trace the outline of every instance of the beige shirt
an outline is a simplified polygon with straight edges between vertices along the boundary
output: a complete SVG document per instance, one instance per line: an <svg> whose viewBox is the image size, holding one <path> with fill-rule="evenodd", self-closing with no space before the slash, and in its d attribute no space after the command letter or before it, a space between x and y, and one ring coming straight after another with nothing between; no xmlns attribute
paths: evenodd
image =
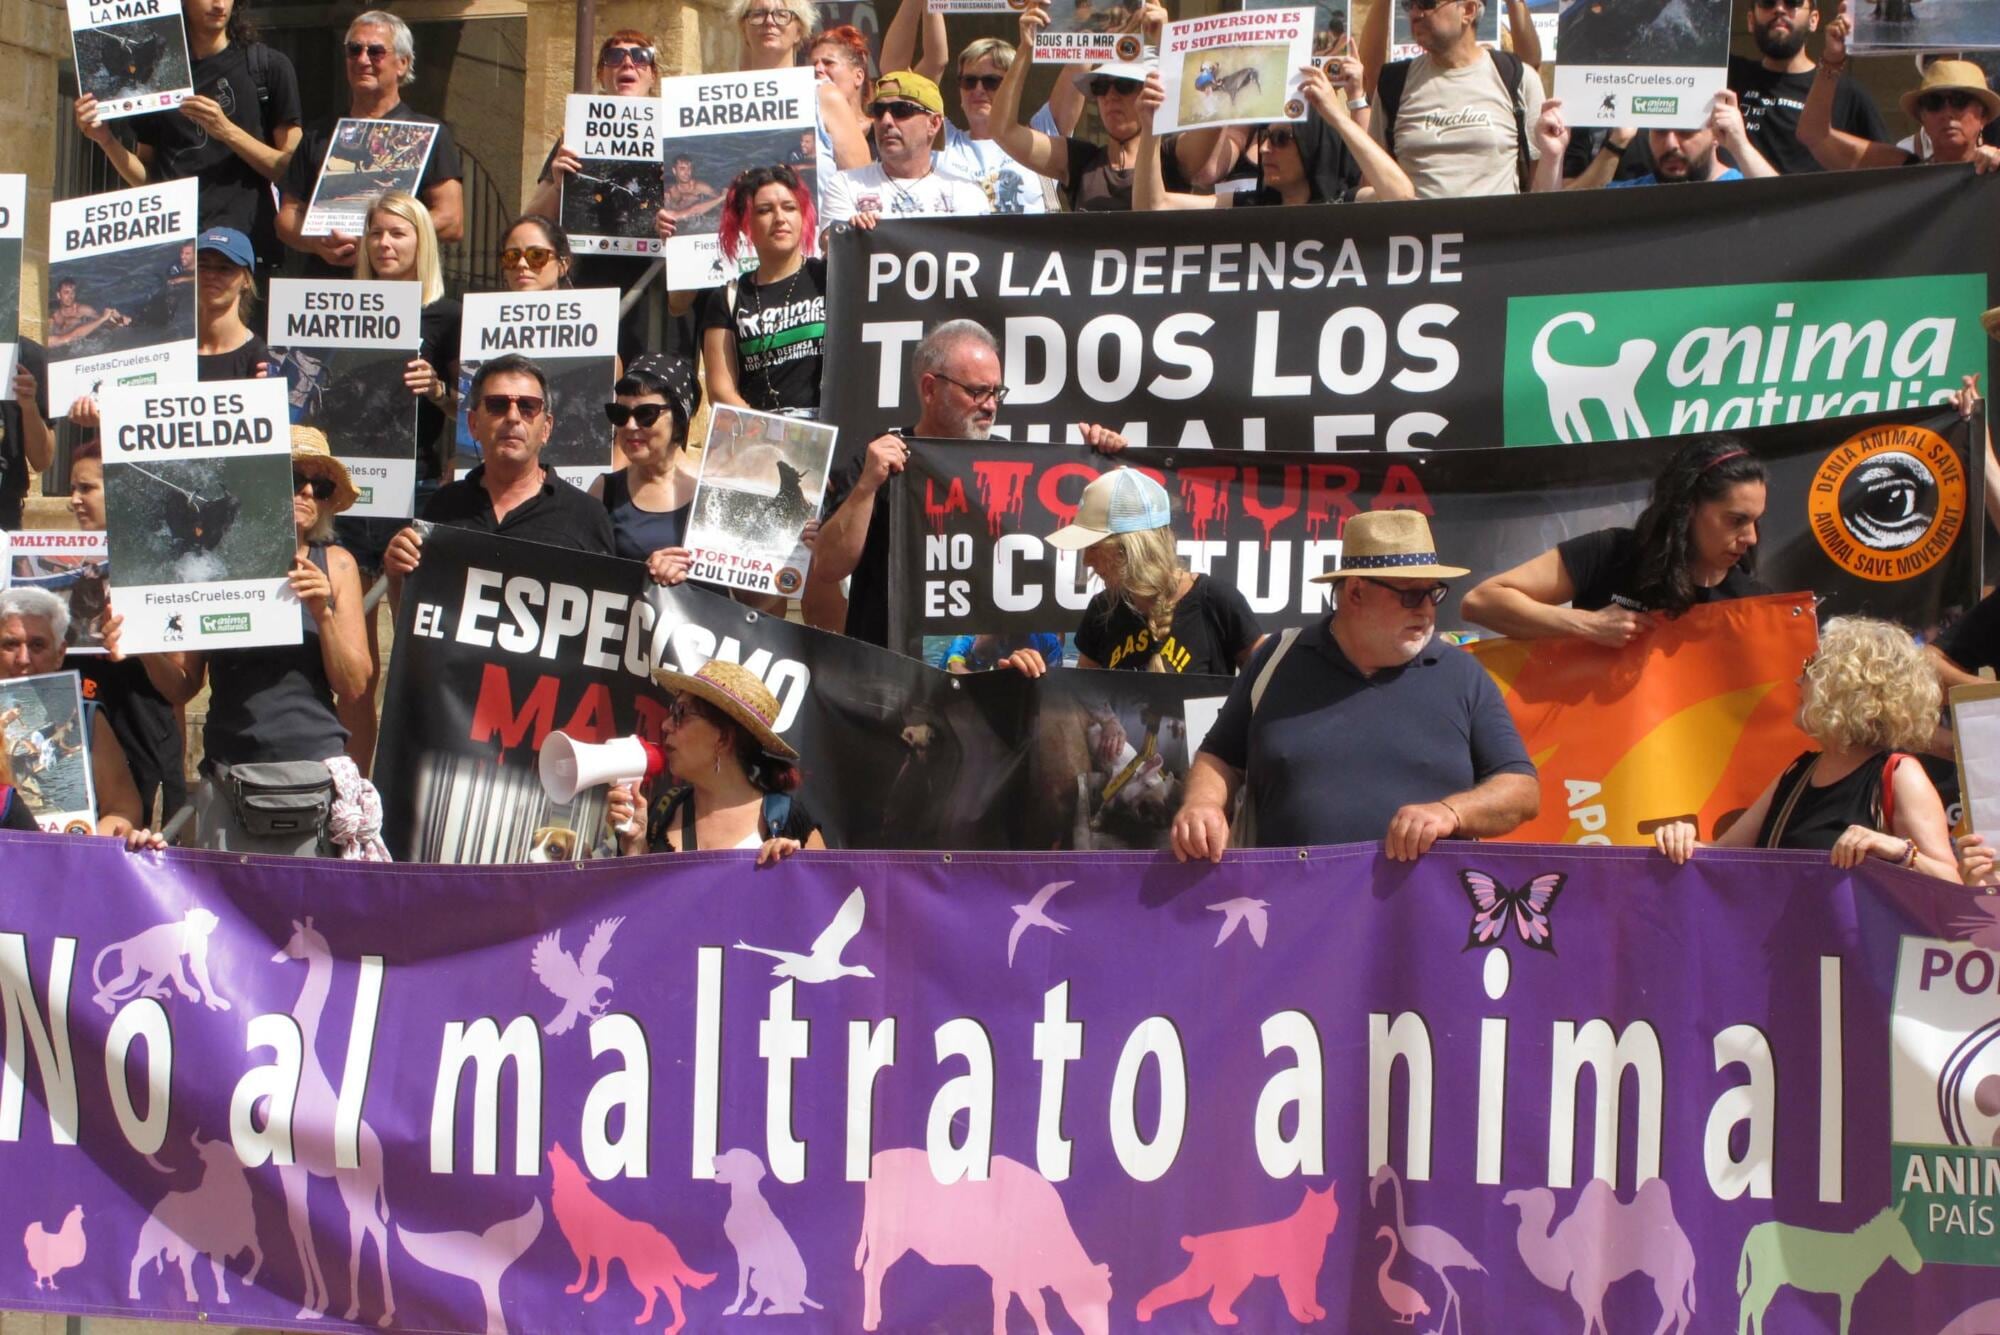
<svg viewBox="0 0 2000 1335"><path fill-rule="evenodd" d="M1518 194L1517 141L1513 103L1489 52L1481 51L1481 58L1462 68L1440 69L1427 54L1413 60L1396 117L1394 156L1410 178L1419 199ZM1519 91L1530 160L1538 156L1531 130L1544 96L1538 72L1524 64ZM1386 116L1374 116L1370 134L1386 147Z"/></svg>

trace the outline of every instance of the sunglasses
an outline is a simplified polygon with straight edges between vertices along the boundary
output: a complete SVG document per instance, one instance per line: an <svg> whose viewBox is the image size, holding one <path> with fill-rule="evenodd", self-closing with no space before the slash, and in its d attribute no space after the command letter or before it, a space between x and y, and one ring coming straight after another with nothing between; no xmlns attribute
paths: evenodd
<svg viewBox="0 0 2000 1335"><path fill-rule="evenodd" d="M1439 605L1448 594L1449 586L1442 583L1414 589L1403 589L1376 577L1360 577L1363 582L1382 588L1395 595L1401 606L1407 610L1416 610L1427 604L1434 606Z"/></svg>
<svg viewBox="0 0 2000 1335"><path fill-rule="evenodd" d="M746 11L742 18L744 22L754 25L761 25L782 28L791 26L796 20L797 15L784 8L770 9L758 8Z"/></svg>
<svg viewBox="0 0 2000 1335"><path fill-rule="evenodd" d="M678 727L691 717L716 722L716 714L705 702L685 694L675 696L665 710L667 721L674 726Z"/></svg>
<svg viewBox="0 0 2000 1335"><path fill-rule="evenodd" d="M345 44L345 52L349 60L358 60L365 54L371 62L378 63L384 60L389 53L390 48L380 43L365 44L348 40Z"/></svg>
<svg viewBox="0 0 2000 1335"><path fill-rule="evenodd" d="M983 89L989 93L997 92L1003 81L1004 75L961 75L959 81L960 90L969 92L975 89Z"/></svg>
<svg viewBox="0 0 2000 1335"><path fill-rule="evenodd" d="M1916 104L1920 111L1928 113L1935 113L1948 108L1954 112L1960 112L1979 104L1981 100L1969 93L1957 91L1925 93L1918 98Z"/></svg>
<svg viewBox="0 0 2000 1335"><path fill-rule="evenodd" d="M501 252L499 257L502 268L513 268L525 262L530 270L538 272L555 258L555 250L542 246L510 247Z"/></svg>
<svg viewBox="0 0 2000 1335"><path fill-rule="evenodd" d="M1127 78L1095 77L1089 82L1089 91L1092 96L1103 97L1115 93L1121 96L1130 96L1136 94L1142 85L1140 80Z"/></svg>
<svg viewBox="0 0 2000 1335"><path fill-rule="evenodd" d="M609 67L620 67L628 64L641 67L650 68L655 65L655 56L653 51L647 48L614 46L606 48L600 56L600 66Z"/></svg>
<svg viewBox="0 0 2000 1335"><path fill-rule="evenodd" d="M958 387L976 404L990 399L996 407L1003 403L1010 391L1006 385L972 385L939 372L934 372L938 378Z"/></svg>
<svg viewBox="0 0 2000 1335"><path fill-rule="evenodd" d="M292 477L295 495L302 489L310 489L311 494L316 501L324 502L331 499L336 489L333 480L325 477L308 475L295 470Z"/></svg>
<svg viewBox="0 0 2000 1335"><path fill-rule="evenodd" d="M1753 8L1760 10L1772 10L1783 8L1796 12L1810 11L1814 6L1814 0L1753 0Z"/></svg>
<svg viewBox="0 0 2000 1335"><path fill-rule="evenodd" d="M1295 133L1287 128L1267 129L1262 136L1262 142L1266 145L1283 149L1295 147L1297 141Z"/></svg>
<svg viewBox="0 0 2000 1335"><path fill-rule="evenodd" d="M885 113L900 122L927 113L928 109L913 101L901 100L883 100L870 103L866 108L866 113L871 120L880 118Z"/></svg>
<svg viewBox="0 0 2000 1335"><path fill-rule="evenodd" d="M607 418L614 427L621 428L634 421L641 429L651 429L663 415L670 411L669 405L657 403L647 403L636 405L626 405L613 402L605 404L604 411Z"/></svg>
<svg viewBox="0 0 2000 1335"><path fill-rule="evenodd" d="M497 418L505 417L511 409L518 407L520 415L525 422L534 422L540 418L547 403L542 397L529 395L484 394L479 401L481 408L487 415Z"/></svg>

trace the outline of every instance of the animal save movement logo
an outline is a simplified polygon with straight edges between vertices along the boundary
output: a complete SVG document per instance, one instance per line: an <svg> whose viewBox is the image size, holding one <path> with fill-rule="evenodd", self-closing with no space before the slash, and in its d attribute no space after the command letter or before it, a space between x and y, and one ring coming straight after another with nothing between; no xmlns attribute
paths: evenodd
<svg viewBox="0 0 2000 1335"><path fill-rule="evenodd" d="M1942 437L1924 428L1902 425L1873 428L1844 441L1821 462L1808 493L1809 524L1816 542L1827 556L1847 572L1872 581L1898 581L1918 576L1936 566L1950 551L1966 518L1967 480L1958 456Z"/></svg>
<svg viewBox="0 0 2000 1335"><path fill-rule="evenodd" d="M1927 1261L2000 1266L2000 990L2000 917L1982 914L1957 918L1948 926L1966 940L1905 937L1900 941L1891 1024L1891 1125L1892 1191L1904 1222Z"/></svg>
<svg viewBox="0 0 2000 1335"><path fill-rule="evenodd" d="M1965 375L1985 370L1986 341L1976 319L1987 303L1981 274L1790 284L1756 284L1509 298L1504 373L1504 444L1513 445L1584 442L1764 426L1924 405L1949 399Z"/></svg>

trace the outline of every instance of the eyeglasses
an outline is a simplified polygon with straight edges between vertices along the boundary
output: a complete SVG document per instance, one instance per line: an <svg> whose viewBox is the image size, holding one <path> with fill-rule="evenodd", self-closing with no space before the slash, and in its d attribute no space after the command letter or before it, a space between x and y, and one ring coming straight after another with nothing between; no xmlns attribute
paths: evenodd
<svg viewBox="0 0 2000 1335"><path fill-rule="evenodd" d="M538 272L555 258L555 250L542 246L510 247L501 252L499 257L502 268L513 268L525 262L530 271Z"/></svg>
<svg viewBox="0 0 2000 1335"><path fill-rule="evenodd" d="M479 401L482 410L491 417L504 418L511 409L517 408L522 419L527 422L534 422L540 418L546 405L543 397L528 395L484 394Z"/></svg>
<svg viewBox="0 0 2000 1335"><path fill-rule="evenodd" d="M990 399L996 407L1003 403L1010 391L1006 385L975 386L939 372L932 372L939 378L958 387L976 404Z"/></svg>
<svg viewBox="0 0 2000 1335"><path fill-rule="evenodd" d="M1279 127L1265 130L1262 136L1262 142L1268 146L1284 149L1295 147L1297 140L1294 131L1288 128Z"/></svg>
<svg viewBox="0 0 2000 1335"><path fill-rule="evenodd" d="M1443 7L1447 4L1456 3L1458 0L1403 0L1403 7L1407 13L1412 15L1430 12Z"/></svg>
<svg viewBox="0 0 2000 1335"><path fill-rule="evenodd" d="M756 8L745 11L742 21L749 24L783 28L788 27L797 21L797 16L787 8Z"/></svg>
<svg viewBox="0 0 2000 1335"><path fill-rule="evenodd" d="M959 84L962 91L972 91L976 89L983 89L990 93L997 92L1005 77L1001 75L960 75Z"/></svg>
<svg viewBox="0 0 2000 1335"><path fill-rule="evenodd" d="M613 402L604 404L604 411L607 418L614 427L621 428L634 421L641 429L651 429L659 420L662 415L670 411L669 405L658 403L646 403L635 405L626 405Z"/></svg>
<svg viewBox="0 0 2000 1335"><path fill-rule="evenodd" d="M359 42L349 41L345 43L345 53L350 60L358 60L365 54L371 63L381 63L389 53L390 48L380 43L363 44Z"/></svg>
<svg viewBox="0 0 2000 1335"><path fill-rule="evenodd" d="M703 701L686 694L676 696L668 705L665 712L667 721L675 727L682 725L689 717L715 721L715 715L711 708Z"/></svg>
<svg viewBox="0 0 2000 1335"><path fill-rule="evenodd" d="M1414 589L1407 589L1392 585L1379 578L1362 576L1360 581L1385 589L1394 595L1405 610L1416 610L1427 604L1434 606L1440 605L1449 592L1449 585L1441 583Z"/></svg>
<svg viewBox="0 0 2000 1335"><path fill-rule="evenodd" d="M650 48L614 46L605 49L601 54L599 64L606 67L619 67L629 64L636 66L650 68L655 65L655 54Z"/></svg>
<svg viewBox="0 0 2000 1335"><path fill-rule="evenodd" d="M1135 95L1142 85L1142 81L1128 78L1096 77L1089 82L1089 91L1092 96L1103 97L1115 93L1121 96Z"/></svg>
<svg viewBox="0 0 2000 1335"><path fill-rule="evenodd" d="M1980 99L1969 93L1960 91L1926 93L1919 97L1916 104L1920 111L1928 113L1935 113L1948 108L1954 112L1963 111L1979 103Z"/></svg>
<svg viewBox="0 0 2000 1335"><path fill-rule="evenodd" d="M336 488L332 479L326 477L309 475L295 470L292 477L295 495L300 491L309 488L314 500L323 502L331 499Z"/></svg>
<svg viewBox="0 0 2000 1335"><path fill-rule="evenodd" d="M898 121L903 121L928 112L927 108L916 102L904 100L884 100L870 103L866 108L866 113L871 120L880 118L885 113Z"/></svg>

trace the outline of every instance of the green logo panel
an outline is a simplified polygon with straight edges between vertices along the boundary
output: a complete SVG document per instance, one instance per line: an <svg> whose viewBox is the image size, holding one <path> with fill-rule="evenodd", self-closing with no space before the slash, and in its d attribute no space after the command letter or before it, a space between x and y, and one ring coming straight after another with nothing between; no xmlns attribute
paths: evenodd
<svg viewBox="0 0 2000 1335"><path fill-rule="evenodd" d="M240 633L247 632L251 629L251 617L247 612L210 614L202 616L200 620L202 634Z"/></svg>
<svg viewBox="0 0 2000 1335"><path fill-rule="evenodd" d="M1893 1177L1901 1218L1926 1261L1968 1265L2000 1266L2000 1150L1895 1144L1892 1148Z"/></svg>
<svg viewBox="0 0 2000 1335"><path fill-rule="evenodd" d="M1988 342L1977 318L1986 305L1986 277L1966 274L1814 283L1754 284L1510 298L1508 303L1504 383L1504 444L1517 445L1610 440L1779 424L1932 403L1956 392L1964 375L1985 371Z"/></svg>

